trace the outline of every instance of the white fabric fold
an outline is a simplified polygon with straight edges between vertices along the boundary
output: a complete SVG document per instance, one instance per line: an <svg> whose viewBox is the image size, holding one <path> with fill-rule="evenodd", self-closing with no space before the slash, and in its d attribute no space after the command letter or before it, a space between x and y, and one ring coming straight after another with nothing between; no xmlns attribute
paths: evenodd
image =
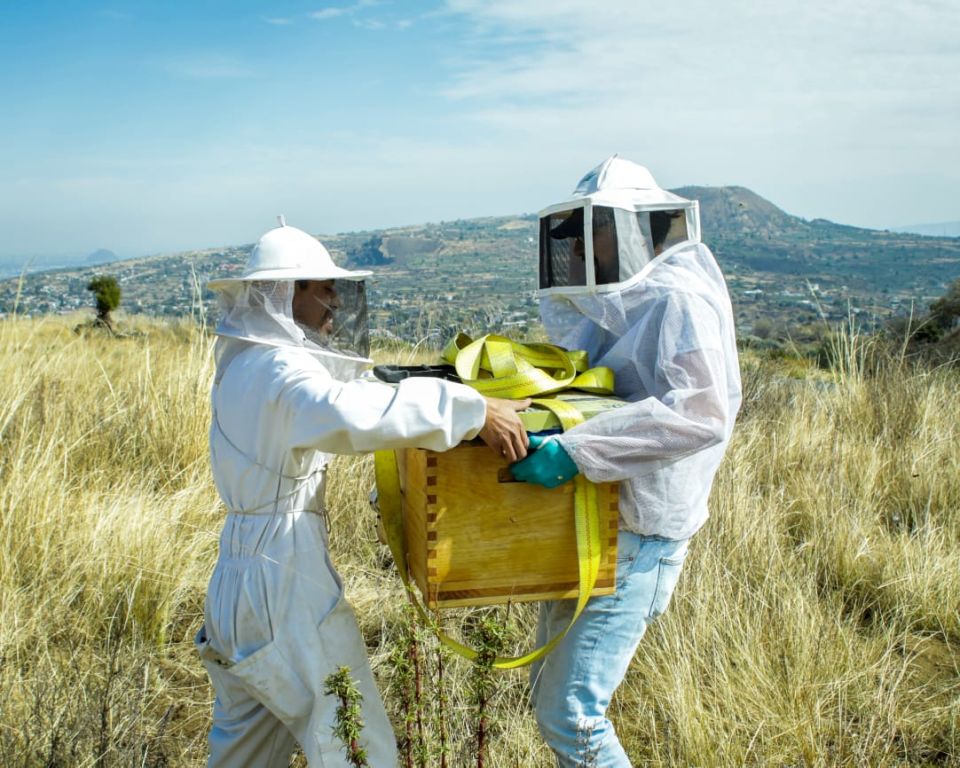
<svg viewBox="0 0 960 768"><path fill-rule="evenodd" d="M685 243L662 254L643 277L617 292L543 296L540 312L551 340L566 347L586 349L591 355L591 364L612 367L616 376L616 394L631 401L631 405L597 416L559 438L585 476L596 482L621 481L621 526L635 533L675 539L690 537L708 517L707 500L712 482L728 442L741 399L741 392L733 314L725 283L710 250L701 243Z"/></svg>

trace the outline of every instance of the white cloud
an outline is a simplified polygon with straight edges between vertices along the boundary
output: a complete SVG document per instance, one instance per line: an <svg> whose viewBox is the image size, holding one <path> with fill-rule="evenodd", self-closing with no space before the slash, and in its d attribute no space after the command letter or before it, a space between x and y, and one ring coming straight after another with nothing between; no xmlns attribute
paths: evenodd
<svg viewBox="0 0 960 768"><path fill-rule="evenodd" d="M287 26L293 24L293 20L289 18L283 17L263 17L263 21L268 24L276 26Z"/></svg>
<svg viewBox="0 0 960 768"><path fill-rule="evenodd" d="M350 12L350 9L339 7L327 7L310 14L311 18L318 20L325 20L335 18L346 14Z"/></svg>
<svg viewBox="0 0 960 768"><path fill-rule="evenodd" d="M712 178L718 183L754 183L761 193L786 195L791 185L813 185L826 178L856 180L876 177L878 164L885 174L933 174L960 179L960 89L957 84L960 56L954 33L960 26L960 4L922 0L783 0L776 2L689 0L681 6L613 0L588 5L576 0L446 0L445 13L465 20L472 33L456 57L445 62L451 76L443 92L464 118L486 125L509 141L527 143L535 155L557 157L572 165L587 151L598 161L610 151L635 152L635 159L666 167L676 183Z"/></svg>
<svg viewBox="0 0 960 768"><path fill-rule="evenodd" d="M381 7L385 4L380 0L358 0L354 4L342 6L331 6L321 9L310 14L315 20L322 21L348 17L355 28L370 31L380 31L389 29L404 30L410 27L414 22L409 18L396 19L370 16L364 13L368 9Z"/></svg>
<svg viewBox="0 0 960 768"><path fill-rule="evenodd" d="M360 18L352 20L355 27L371 31L379 31L387 28L387 23L380 19L358 19Z"/></svg>
<svg viewBox="0 0 960 768"><path fill-rule="evenodd" d="M138 242L156 250L250 241L270 225L277 211L317 233L455 218L534 211L567 195L581 174L613 152L648 164L661 184L743 184L795 214L874 226L956 219L960 190L960 94L958 90L960 3L913 0L781 0L777 3L694 0L672 6L613 0L588 5L578 0L448 0L440 13L345 0L320 0L313 18L337 24L355 42L354 23L401 30L413 18L435 53L441 36L448 58L431 60L436 80L386 72L377 87L391 83L390 94L354 87L320 101L328 114L284 121L244 112L233 130L212 140L199 126L194 136L165 138L161 123L140 135L144 151L116 151L104 141L81 151L75 141L37 156L14 157L0 185L0 223L9 234L3 248L50 248L63 241L129 252ZM256 86L267 71L226 53L190 51L158 65L177 77L210 80L247 77ZM261 24L303 23L309 14L267 17ZM364 120L365 110L375 101L385 119ZM63 226L46 223L50 210L64 211ZM421 42L397 33L399 43Z"/></svg>
<svg viewBox="0 0 960 768"><path fill-rule="evenodd" d="M960 7L933 13L929 3L850 0L829 3L788 0L774 4L759 4L743 0L717 4L709 0L689 0L681 13L666 6L656 10L629 0L612 0L589 6L570 0L447 0L448 12L468 16L475 29L474 47L461 63L461 72L450 92L451 96L489 98L502 101L575 94L594 100L598 96L623 95L632 86L648 86L647 94L666 77L677 97L703 94L711 83L728 86L711 94L716 102L735 96L739 89L777 91L785 86L806 85L841 91L850 85L916 82L914 67L928 69L931 62L960 64L960 47L954 43L954 30L960 26ZM898 56L908 67L880 74L885 61L873 61L877 54Z"/></svg>
<svg viewBox="0 0 960 768"><path fill-rule="evenodd" d="M321 9L310 14L311 17L317 20L326 20L336 18L343 16L351 16L367 8L378 7L381 3L377 0L360 0L348 6L329 6Z"/></svg>

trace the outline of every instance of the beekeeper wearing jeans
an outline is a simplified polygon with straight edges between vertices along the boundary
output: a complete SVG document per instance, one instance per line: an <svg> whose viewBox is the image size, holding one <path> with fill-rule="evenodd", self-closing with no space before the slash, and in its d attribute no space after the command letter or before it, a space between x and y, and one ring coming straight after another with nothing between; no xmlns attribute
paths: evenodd
<svg viewBox="0 0 960 768"><path fill-rule="evenodd" d="M325 678L342 666L348 666L363 695L361 744L374 768L395 768L395 739L366 658L364 642L328 552L324 513L326 470L332 456L412 446L441 451L478 435L510 461L525 456L526 437L516 411L529 403L487 399L465 386L437 379L411 378L394 387L357 377L369 365L364 280L370 273L340 269L316 238L283 223L265 234L253 249L243 274L209 283L219 295L222 318L217 328L216 368L211 397L210 456L214 480L227 511L219 544L219 555L207 592L204 623L195 640L216 692L208 765L236 768L286 766L297 741L312 766L348 766L345 751L334 735L336 699L324 693Z"/></svg>
<svg viewBox="0 0 960 768"><path fill-rule="evenodd" d="M712 481L728 443L741 399L733 314L725 282L710 250L700 240L698 204L661 189L646 168L614 156L584 176L569 199L540 213L539 291L541 316L551 341L567 348L587 350L591 364L614 369L617 395L631 403L594 417L558 437L531 441L532 454L512 468L515 478L554 488L581 473L595 483L620 482L620 513L616 594L591 598L577 622L554 651L531 669L532 700L540 731L563 768L586 765L620 768L632 765L605 713L648 625L667 608L687 554L690 538L705 524ZM540 643L560 632L570 622L575 600L542 603L538 630Z"/></svg>

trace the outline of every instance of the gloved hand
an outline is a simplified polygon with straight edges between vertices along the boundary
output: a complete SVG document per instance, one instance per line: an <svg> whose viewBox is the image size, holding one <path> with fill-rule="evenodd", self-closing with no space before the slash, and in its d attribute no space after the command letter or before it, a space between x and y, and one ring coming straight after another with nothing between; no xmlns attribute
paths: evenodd
<svg viewBox="0 0 960 768"><path fill-rule="evenodd" d="M530 434L529 439L529 448L534 450L523 460L511 465L510 469L515 479L523 482L539 484L548 488L553 488L569 481L579 474L578 468L562 445L555 439Z"/></svg>

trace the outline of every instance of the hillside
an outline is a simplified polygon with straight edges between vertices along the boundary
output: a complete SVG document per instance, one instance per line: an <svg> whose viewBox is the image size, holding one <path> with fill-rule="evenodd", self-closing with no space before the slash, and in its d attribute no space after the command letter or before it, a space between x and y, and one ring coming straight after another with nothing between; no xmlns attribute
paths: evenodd
<svg viewBox="0 0 960 768"><path fill-rule="evenodd" d="M843 320L852 312L866 328L892 315L924 307L960 275L960 239L862 229L820 219L808 220L793 216L746 187L688 187L675 189L678 194L700 200L704 239L713 249L730 283L741 334L752 332L758 320L781 330L813 323ZM505 330L522 336L536 326L537 305L534 297L538 222L535 214L516 217L489 217L362 232L319 235L339 263L374 268L377 278L371 282L372 327L376 333L417 341L459 329L470 331ZM92 305L85 286L91 275L106 268L120 280L126 312L179 316L198 312L201 303L208 313L214 310L212 295L197 288L213 277L241 269L250 248L250 244L115 262L108 267L55 270L25 277L18 296L18 280L0 281L0 312L28 314L68 311Z"/></svg>

